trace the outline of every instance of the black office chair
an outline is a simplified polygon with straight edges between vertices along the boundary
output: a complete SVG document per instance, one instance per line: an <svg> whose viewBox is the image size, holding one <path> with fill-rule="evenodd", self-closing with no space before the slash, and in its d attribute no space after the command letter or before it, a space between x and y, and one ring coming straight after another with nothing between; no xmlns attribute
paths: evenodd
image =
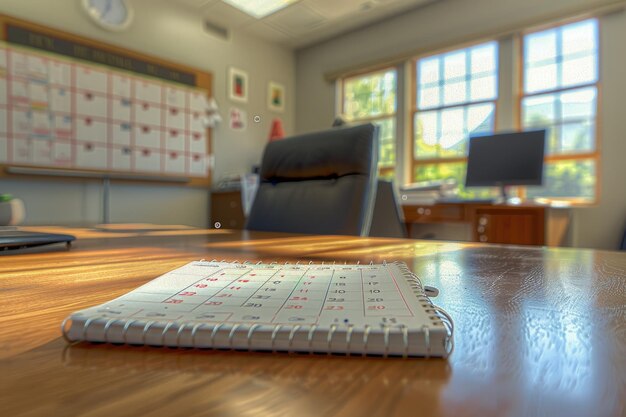
<svg viewBox="0 0 626 417"><path fill-rule="evenodd" d="M391 181L379 180L377 188L376 200L374 209L372 222L369 236L376 237L383 237L406 238L407 233L403 214L399 205L397 196L395 190Z"/></svg>
<svg viewBox="0 0 626 417"><path fill-rule="evenodd" d="M270 143L266 147L263 155L260 173L260 184L247 221L246 229L251 230L310 234L367 235L370 227L376 192L378 149L378 128L371 124L352 127L337 128L325 131L306 134Z"/></svg>

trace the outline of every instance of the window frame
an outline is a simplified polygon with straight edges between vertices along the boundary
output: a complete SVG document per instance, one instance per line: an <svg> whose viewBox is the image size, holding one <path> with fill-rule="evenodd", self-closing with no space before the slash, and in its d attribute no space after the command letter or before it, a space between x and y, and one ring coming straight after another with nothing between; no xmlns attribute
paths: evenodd
<svg viewBox="0 0 626 417"><path fill-rule="evenodd" d="M461 108L473 105L488 104L492 103L494 107L493 119L494 117L493 132L497 132L498 128L499 95L500 79L500 39L480 39L433 51L413 57L410 61L411 66L410 95L410 104L408 111L410 127L409 131L410 135L408 139L410 142L410 169L409 182L419 181L415 178L415 173L418 167L422 165L428 165L452 163L467 163L467 155L454 157L432 158L417 159L415 156L416 140L415 141L416 127L415 119L418 112L433 111L439 111L444 109ZM490 43L495 42L497 46L496 67L496 97L493 99L457 103L447 106L441 105L423 110L418 109L418 62L429 57L446 54L451 52L464 50L478 45Z"/></svg>
<svg viewBox="0 0 626 417"><path fill-rule="evenodd" d="M601 21L596 17L587 16L555 22L549 24L531 28L520 32L515 36L519 46L516 57L517 63L518 78L515 119L518 130L523 130L523 102L525 98L546 95L557 95L561 93L592 87L596 87L596 93L594 123L594 151L549 155L544 155L544 176L548 164L561 161L593 161L596 165L594 195L591 199L580 197L547 197L541 198L547 201L563 201L576 206L590 206L599 204L601 177L601 129L600 125L601 105L601 66L602 60ZM525 37L528 35L588 20L595 20L597 31L597 78L595 82L547 90L526 94L524 89L525 75ZM519 186L518 190L519 196L523 199L527 197L527 187Z"/></svg>
<svg viewBox="0 0 626 417"><path fill-rule="evenodd" d="M398 80L399 72L396 65L385 65L385 66L370 68L345 75L340 78L341 87L340 92L339 112L336 116L342 117L347 124L360 123L373 123L377 121L392 118L394 119L394 138L397 139L398 125L398 117L400 105L398 98ZM345 113L346 81L355 78L386 72L391 70L394 71L396 79L395 86L395 109L393 113L350 120L345 119L346 111ZM402 157L401 151L398 147L398 142L396 139L394 144L396 157L393 165L378 167L378 172L380 176L397 176L396 169L398 165L398 159Z"/></svg>

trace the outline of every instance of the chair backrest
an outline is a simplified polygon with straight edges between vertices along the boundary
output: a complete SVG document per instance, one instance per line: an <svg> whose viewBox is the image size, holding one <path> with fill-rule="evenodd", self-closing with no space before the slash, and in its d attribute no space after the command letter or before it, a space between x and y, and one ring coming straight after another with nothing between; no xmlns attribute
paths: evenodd
<svg viewBox="0 0 626 417"><path fill-rule="evenodd" d="M392 181L378 180L377 192L372 221L369 236L376 237L383 237L406 238L407 234L406 227L403 219L404 217L399 204L395 190Z"/></svg>
<svg viewBox="0 0 626 417"><path fill-rule="evenodd" d="M270 143L266 147L262 159L259 187L245 228L252 230L312 234L368 235L376 192L378 149L377 139L378 129L372 123L353 127L336 128L320 132L306 134Z"/></svg>

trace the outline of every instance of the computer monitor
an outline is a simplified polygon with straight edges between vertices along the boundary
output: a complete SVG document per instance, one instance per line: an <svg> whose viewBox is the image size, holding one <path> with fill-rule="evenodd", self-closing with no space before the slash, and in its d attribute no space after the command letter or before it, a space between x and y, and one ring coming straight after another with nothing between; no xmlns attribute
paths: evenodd
<svg viewBox="0 0 626 417"><path fill-rule="evenodd" d="M542 185L543 181L544 154L546 130L534 130L524 132L502 133L486 136L475 136L470 138L469 145L467 170L465 183L466 187L492 186L500 186L502 198L507 199L505 186L514 185Z"/></svg>

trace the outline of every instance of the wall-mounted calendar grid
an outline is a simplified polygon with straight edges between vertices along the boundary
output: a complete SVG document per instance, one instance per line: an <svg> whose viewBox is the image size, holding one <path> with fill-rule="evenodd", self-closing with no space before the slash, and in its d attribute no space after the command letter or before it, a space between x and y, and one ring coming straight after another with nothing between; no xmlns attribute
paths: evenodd
<svg viewBox="0 0 626 417"><path fill-rule="evenodd" d="M204 122L204 114L208 104L206 92L98 66L86 64L0 43L0 164L13 165L26 165L174 176L208 177L207 156L208 135Z"/></svg>

